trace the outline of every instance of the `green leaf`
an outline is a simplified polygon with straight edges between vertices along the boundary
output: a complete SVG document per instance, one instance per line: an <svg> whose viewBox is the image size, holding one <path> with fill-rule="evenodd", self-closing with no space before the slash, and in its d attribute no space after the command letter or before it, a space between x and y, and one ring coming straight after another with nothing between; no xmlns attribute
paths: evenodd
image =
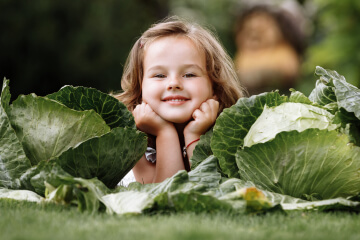
<svg viewBox="0 0 360 240"><path fill-rule="evenodd" d="M311 101L323 106L324 106L330 103L335 102L337 101L336 96L334 92L334 89L333 80L336 79L340 78L345 79L337 73L337 72L329 70L325 70L324 68L317 66L315 72L316 75L320 76L320 80L317 80L315 89L310 93L309 98Z"/></svg>
<svg viewBox="0 0 360 240"><path fill-rule="evenodd" d="M274 140L261 144L256 144L249 148L239 149L236 155L236 161L241 175L244 180L251 181L266 190L288 195L299 198L305 198L305 195L310 196L314 196L318 199L328 199L332 198L353 196L359 194L360 190L360 147L349 145L349 138L344 134L340 134L335 131L331 131L314 129L308 129L300 133L296 131L279 133Z"/></svg>
<svg viewBox="0 0 360 240"><path fill-rule="evenodd" d="M301 132L309 128L313 128L333 130L338 126L332 123L334 116L327 111L317 107L305 104L299 103L288 102L275 107L269 108L266 105L262 113L250 129L244 140L244 146L249 147L255 144L266 142L274 138L279 132L296 130Z"/></svg>
<svg viewBox="0 0 360 240"><path fill-rule="evenodd" d="M265 105L270 107L279 105L287 100L287 96L282 96L277 92L273 92L269 93L265 93L247 98L240 98L237 103L231 107L224 110L217 119L214 128L213 136L211 140L211 148L214 154L218 159L222 171L230 177L239 177L238 169L235 160L235 154L238 147L243 145L245 136L246 136L250 128L263 111Z"/></svg>
<svg viewBox="0 0 360 240"><path fill-rule="evenodd" d="M205 203L202 201L209 201L214 198L210 197L200 196L200 194L218 187L221 177L216 168L217 164L217 160L214 156L210 156L199 164L200 165L189 173L183 170L176 173L176 174L160 183L148 184L143 185L139 183L131 184L126 188L120 188L120 192L106 195L102 198L110 208L110 210L120 214L124 214L133 213L137 214L146 211L163 211L168 210L175 211L177 207L168 204L175 204L180 206L177 210L186 211L185 206L181 203L177 201L181 198L185 201L193 201L192 206L203 203L202 208L206 208L208 211L212 211L210 203ZM195 196L203 200L198 200L194 199ZM210 204L205 206L204 204Z"/></svg>
<svg viewBox="0 0 360 240"><path fill-rule="evenodd" d="M38 165L28 170L21 178L22 182L25 182L26 189L35 191L37 193L45 197L45 191L46 187L45 183L51 184L52 186L57 187L64 184L63 179L66 178L75 178L66 172L54 161L41 161Z"/></svg>
<svg viewBox="0 0 360 240"><path fill-rule="evenodd" d="M153 207L154 203L154 197L150 194L146 192L131 191L122 192L109 194L102 197L102 201L105 202L108 207L107 212L113 212L117 214L138 214L142 213L144 209L149 209Z"/></svg>
<svg viewBox="0 0 360 240"><path fill-rule="evenodd" d="M320 76L320 80L325 84L330 86L334 86L332 83L333 80L336 79L343 81L346 81L344 76L343 76L339 74L335 71L333 70L325 69L319 66L316 66L315 73L316 75Z"/></svg>
<svg viewBox="0 0 360 240"><path fill-rule="evenodd" d="M178 171L176 174L160 183L146 184L135 183L131 183L125 190L132 190L146 192L153 194L157 194L165 192L172 192L176 191L187 192L204 192L218 186L221 179L221 177L216 168L217 164L217 160L215 156L210 156L199 164L193 171L187 172L184 170Z"/></svg>
<svg viewBox="0 0 360 240"><path fill-rule="evenodd" d="M7 112L9 107L11 97L9 84L9 80L5 78L4 77L3 82L1 96L1 106L5 112Z"/></svg>
<svg viewBox="0 0 360 240"><path fill-rule="evenodd" d="M102 182L95 178L93 179L86 179L62 176L57 180L63 183L55 187L47 183L47 192L49 192L46 197L47 201L51 201L56 203L65 204L69 204L76 205L81 212L85 211L94 214L98 212L102 208L103 204L108 211L108 213L112 213L110 208L104 200L103 202L103 198L109 191L102 183Z"/></svg>
<svg viewBox="0 0 360 240"><path fill-rule="evenodd" d="M323 106L335 115L334 123L339 124L344 128L348 128L355 130L347 133L351 139L353 143L359 145L359 131L356 129L360 129L360 105L358 104L360 101L360 90L356 87L346 82L345 77L339 74L335 71L329 70L324 69L320 67L316 67L316 74L320 76L320 80L317 81L322 83L322 88L326 90L322 91L323 98L327 98L327 100L322 101ZM321 92L316 89L314 89L313 93ZM347 125L351 125L349 128Z"/></svg>
<svg viewBox="0 0 360 240"><path fill-rule="evenodd" d="M72 109L80 111L89 110L93 110L99 114L111 128L122 127L129 127L136 128L133 116L127 109L125 105L118 100L108 94L102 92L96 89L90 88L81 87L65 86L55 93L47 95L48 98L55 100L63 104Z"/></svg>
<svg viewBox="0 0 360 240"><path fill-rule="evenodd" d="M46 201L51 201L60 204L67 204L76 205L80 211L87 211L93 213L97 212L101 206L103 196L109 193L109 191L103 183L96 178L90 179L75 178L65 171L54 161L42 161L37 166L32 168L23 178L29 180L35 192L46 197Z"/></svg>
<svg viewBox="0 0 360 240"><path fill-rule="evenodd" d="M170 178L167 179L160 183L148 185L147 188L142 189L152 194L158 194L166 192L205 192L208 188L208 186L202 183L199 179L193 182L189 180L189 174L184 170L182 170L177 173Z"/></svg>
<svg viewBox="0 0 360 240"><path fill-rule="evenodd" d="M291 93L290 97L289 98L289 102L300 103L302 103L310 105L314 105L314 103L307 97L302 93L298 91L296 91L292 89L290 89Z"/></svg>
<svg viewBox="0 0 360 240"><path fill-rule="evenodd" d="M220 186L216 193L217 197L221 199L227 199L242 198L243 190L250 188L255 188L261 191L269 202L274 206L278 204L289 203L300 203L309 202L299 198L292 197L288 195L281 194L270 191L265 190L260 186L253 183L253 182L235 178L231 178L223 182Z"/></svg>
<svg viewBox="0 0 360 240"><path fill-rule="evenodd" d="M328 86L319 80L316 82L316 86L314 90L310 93L309 98L311 101L323 106L333 102L336 102L336 97L332 86Z"/></svg>
<svg viewBox="0 0 360 240"><path fill-rule="evenodd" d="M39 195L32 191L26 190L15 190L3 188L0 188L0 199L4 198L17 200L20 201L25 201L41 203L44 199Z"/></svg>
<svg viewBox="0 0 360 240"><path fill-rule="evenodd" d="M205 195L195 192L162 192L154 195L147 192L128 191L112 194L104 195L103 200L110 209L110 212L114 212L118 214L134 214L147 213L186 212L202 213L205 212L211 213L218 212L224 212L229 213L234 211L233 207L225 201L221 201L214 197L209 195Z"/></svg>
<svg viewBox="0 0 360 240"><path fill-rule="evenodd" d="M133 167L146 151L147 143L147 138L145 134L132 128L114 128L112 131L99 137L95 137L84 142L62 153L56 160L59 165L67 172L73 176L87 179L96 177L104 183L107 187L112 188L116 186L119 182Z"/></svg>
<svg viewBox="0 0 360 240"><path fill-rule="evenodd" d="M206 185L209 189L218 187L221 179L221 174L217 171L218 163L217 158L212 155L208 157L203 161L194 169L188 173L190 182L198 182L198 183Z"/></svg>
<svg viewBox="0 0 360 240"><path fill-rule="evenodd" d="M299 203L285 203L281 204L282 208L286 211L297 210L308 210L329 211L333 211L335 210L360 212L360 202L353 201L342 198L333 198L335 199L330 199L315 201Z"/></svg>
<svg viewBox="0 0 360 240"><path fill-rule="evenodd" d="M352 125L359 125L360 127L360 122L354 114L353 112L349 112L344 109L345 108L341 108L336 112L334 120L335 125L336 124L341 124L341 125L344 129L349 123Z"/></svg>
<svg viewBox="0 0 360 240"><path fill-rule="evenodd" d="M64 183L60 180L64 177L68 177L73 178L70 174L64 171L55 161L51 160L52 161L40 161L37 165L30 168L19 178L24 189L31 190L43 196L45 195L45 188L46 190L45 182L46 182L54 186L58 186Z"/></svg>
<svg viewBox="0 0 360 240"><path fill-rule="evenodd" d="M17 189L22 187L19 178L25 171L31 167L30 160L26 156L21 144L14 130L11 126L10 121L6 112L9 107L9 103L11 95L9 89L9 80L4 79L1 95L0 116L0 187L4 187L13 189Z"/></svg>
<svg viewBox="0 0 360 240"><path fill-rule="evenodd" d="M101 117L93 111L85 111L81 112L73 110L55 101L32 94L25 96L21 96L13 102L9 109L9 117L11 124L15 131L17 136L21 143L27 156L30 160L33 166L43 160L47 160L57 156L71 147L73 147L84 141L93 137L102 135L109 132L109 128Z"/></svg>
<svg viewBox="0 0 360 240"><path fill-rule="evenodd" d="M335 91L335 95L336 95L339 107L344 108L347 112L352 113L354 113L358 120L360 120L360 89L348 83L344 80L340 80L336 79L334 81Z"/></svg>
<svg viewBox="0 0 360 240"><path fill-rule="evenodd" d="M260 187L249 181L245 181L238 179L229 179L228 181L224 182L220 188L222 191L226 190L224 186L229 185L237 189L229 192L219 199L224 199L235 198L239 196L239 192L243 194L244 189L255 188L259 189L263 193L266 198L271 204L273 206L280 205L282 209L286 211L301 210L310 210L327 211L342 210L358 212L360 211L360 202L356 201L347 200L343 198L338 198L322 200L312 201L308 201L298 198L293 197L286 195L264 190Z"/></svg>
<svg viewBox="0 0 360 240"><path fill-rule="evenodd" d="M323 105L333 102L337 102L340 107L344 108L347 112L354 113L357 118L360 119L360 105L358 104L360 101L360 90L356 87L346 81L345 77L339 74L335 71L327 70L317 66L316 69L316 74L320 76L316 87L309 97L312 101L320 103Z"/></svg>
<svg viewBox="0 0 360 240"><path fill-rule="evenodd" d="M213 134L213 129L211 128L210 130L203 135L200 136L200 140L197 144L193 152L193 155L190 160L191 164L191 169L195 169L200 163L208 157L212 155L213 155L210 145L210 141Z"/></svg>

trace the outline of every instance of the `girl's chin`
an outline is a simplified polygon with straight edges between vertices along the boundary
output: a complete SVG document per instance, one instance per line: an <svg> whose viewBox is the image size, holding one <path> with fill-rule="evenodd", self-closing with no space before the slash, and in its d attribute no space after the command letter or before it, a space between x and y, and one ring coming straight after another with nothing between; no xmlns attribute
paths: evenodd
<svg viewBox="0 0 360 240"><path fill-rule="evenodd" d="M192 121L192 117L191 116L189 117L181 117L163 118L167 121L171 122L175 124L183 124L188 123L191 119Z"/></svg>

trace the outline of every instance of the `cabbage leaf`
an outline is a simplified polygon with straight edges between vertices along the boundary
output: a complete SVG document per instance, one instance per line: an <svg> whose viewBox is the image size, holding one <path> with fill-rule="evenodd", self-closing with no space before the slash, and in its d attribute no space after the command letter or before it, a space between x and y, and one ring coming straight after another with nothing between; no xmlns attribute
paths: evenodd
<svg viewBox="0 0 360 240"><path fill-rule="evenodd" d="M337 128L337 125L332 123L334 116L326 110L313 106L299 103L287 102L275 107L270 108L265 105L263 112L252 126L244 139L244 146L249 147L258 143L263 143L273 139L280 132L296 130L300 132L310 128L326 129L333 130Z"/></svg>
<svg viewBox="0 0 360 240"><path fill-rule="evenodd" d="M296 131L286 132L281 132L271 141L254 145L249 148L245 147L244 149L239 148L236 155L236 160L242 179L251 181L269 191L289 195L294 197L307 199L313 197L320 200L341 197L348 197L360 194L360 147L354 146L350 144L347 135L333 131L314 129L308 129L300 133Z"/></svg>
<svg viewBox="0 0 360 240"><path fill-rule="evenodd" d="M5 78L1 94L0 121L0 187L33 191L43 196L45 195L46 183L56 187L68 185L69 179L77 178L86 179L98 179L109 188L114 188L117 184L132 168L145 152L147 143L147 136L134 128L134 120L131 113L126 109L125 105L109 95L100 92L94 89L66 87L59 92L49 95L50 98L37 96L35 94L21 95L9 105L10 100L9 81ZM72 101L75 103L70 108L65 105ZM58 98L65 102L57 102ZM64 176L62 179L56 176Z"/></svg>
<svg viewBox="0 0 360 240"><path fill-rule="evenodd" d="M26 156L21 144L15 132L10 123L9 117L6 112L9 107L10 96L9 85L9 80L4 79L1 95L0 116L0 187L4 187L14 189L18 189L22 187L20 180L21 175L28 169L31 167L31 162Z"/></svg>
<svg viewBox="0 0 360 240"><path fill-rule="evenodd" d="M213 136L211 140L211 148L215 156L218 158L221 169L228 177L239 177L238 169L236 165L235 156L238 147L243 145L244 139L252 125L261 114L265 106L265 105L270 107L279 105L287 100L287 96L282 96L277 92L272 92L270 93L265 93L247 98L240 98L235 105L224 110L220 115L216 121L213 132Z"/></svg>
<svg viewBox="0 0 360 240"><path fill-rule="evenodd" d="M129 127L136 128L134 119L131 113L127 109L125 105L110 95L99 91L97 89L81 87L65 86L57 92L50 94L45 97L52 99L58 102L63 104L69 108L80 111L91 110L91 109L98 113L111 128L120 127Z"/></svg>
<svg viewBox="0 0 360 240"><path fill-rule="evenodd" d="M71 147L73 147L82 142L94 137L103 135L111 130L99 115L93 111L77 111L70 109L63 105L55 101L31 94L25 96L21 96L11 104L9 111L9 118L12 126L15 130L17 136L23 146L25 152L33 166L43 160L48 160L59 155Z"/></svg>

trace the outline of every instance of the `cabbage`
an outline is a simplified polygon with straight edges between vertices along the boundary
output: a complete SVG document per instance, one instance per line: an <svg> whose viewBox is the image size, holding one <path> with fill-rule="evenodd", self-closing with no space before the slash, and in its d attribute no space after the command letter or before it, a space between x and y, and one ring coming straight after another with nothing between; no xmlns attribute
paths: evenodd
<svg viewBox="0 0 360 240"><path fill-rule="evenodd" d="M15 189L33 190L44 197L45 183L50 181L51 170L61 168L67 176L89 179L96 178L109 188L114 188L121 179L126 175L145 152L147 144L147 138L145 134L136 130L133 117L123 104L111 96L94 89L68 86L63 88L58 92L51 94L46 97L40 97L33 94L19 96L10 106L9 80L4 79L1 95L0 120L1 127L0 138L0 187Z"/></svg>
<svg viewBox="0 0 360 240"><path fill-rule="evenodd" d="M160 183L148 184L132 183L127 187L122 186L114 187L144 154L147 143L146 135L136 130L133 118L124 105L109 95L90 88L66 86L57 92L42 98L34 95L21 96L10 105L9 80L4 80L1 96L0 121L0 198L9 198L40 202L45 201L77 205L79 209L94 212L105 208L108 213L125 214L138 214L160 212L219 212L236 213L302 210L348 210L360 213L360 90L346 82L344 77L333 71L317 67L316 72L319 78L314 89L308 97L293 89L290 96L282 96L276 91L240 99L232 106L221 113L212 129L201 137L190 160L192 171L183 170Z"/></svg>
<svg viewBox="0 0 360 240"><path fill-rule="evenodd" d="M225 110L219 117L216 122L210 144L214 155L218 158L221 169L229 177L234 177L253 182L257 186L265 190L298 198L307 199L329 199L341 197L345 198L356 197L360 192L360 159L359 148L360 106L360 90L346 82L345 78L334 71L326 70L318 66L316 72L320 77L309 98L294 90L289 98L285 96L280 97L276 92L264 93L259 95L241 99L233 106Z"/></svg>

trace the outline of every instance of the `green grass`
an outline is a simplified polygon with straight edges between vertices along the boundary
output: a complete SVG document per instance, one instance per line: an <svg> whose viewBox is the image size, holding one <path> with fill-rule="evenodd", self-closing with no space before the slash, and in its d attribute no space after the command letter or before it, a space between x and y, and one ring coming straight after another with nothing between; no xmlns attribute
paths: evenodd
<svg viewBox="0 0 360 240"><path fill-rule="evenodd" d="M78 212L76 208L59 206L51 204L38 204L27 202L20 202L2 199L0 203L0 240L15 239L49 239L53 240L60 239L64 240L77 239L135 239L147 240L156 239L182 239L227 239L314 239L359 239L360 233L360 215L346 212L321 213L315 212L293 212L289 214L271 213L264 215L251 215L229 216L225 214L194 214L190 213L182 214L144 216L120 216L101 213L93 215Z"/></svg>

